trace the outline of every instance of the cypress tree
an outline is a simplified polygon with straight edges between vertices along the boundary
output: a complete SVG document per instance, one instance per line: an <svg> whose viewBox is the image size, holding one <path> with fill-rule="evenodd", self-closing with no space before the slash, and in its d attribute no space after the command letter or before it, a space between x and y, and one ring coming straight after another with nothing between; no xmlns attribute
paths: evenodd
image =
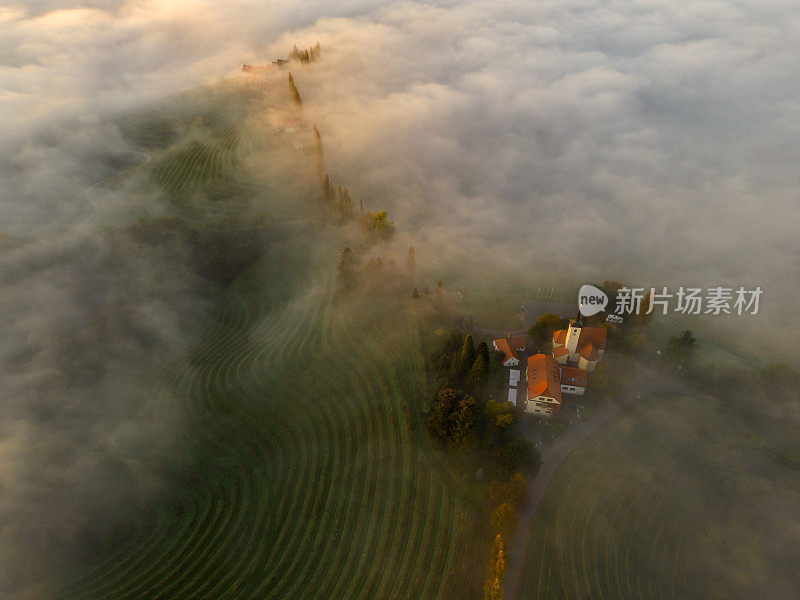
<svg viewBox="0 0 800 600"><path fill-rule="evenodd" d="M354 283L355 275L355 257L354 253L350 247L345 247L341 252L339 262L337 266L337 277L339 285L344 289L350 289Z"/></svg>
<svg viewBox="0 0 800 600"><path fill-rule="evenodd" d="M320 177L327 177L327 173L325 175L324 168L323 147L320 133L315 122L313 126L313 130L315 143L315 147L317 162L317 170ZM323 181L323 185L325 185L324 180Z"/></svg>
<svg viewBox="0 0 800 600"><path fill-rule="evenodd" d="M290 92L295 103L302 106L302 100L299 91L294 82L291 72L289 72L288 77Z"/></svg>
<svg viewBox="0 0 800 600"><path fill-rule="evenodd" d="M487 367L483 354L478 354L471 368L466 382L475 390L480 390L485 385L487 378Z"/></svg>
<svg viewBox="0 0 800 600"><path fill-rule="evenodd" d="M487 371L487 373L491 363L491 356L488 345L484 340L478 345L478 354L483 356L484 361Z"/></svg>
<svg viewBox="0 0 800 600"><path fill-rule="evenodd" d="M460 365L462 374L468 373L475 361L476 356L476 352L473 339L471 334L467 334L464 340L462 348Z"/></svg>

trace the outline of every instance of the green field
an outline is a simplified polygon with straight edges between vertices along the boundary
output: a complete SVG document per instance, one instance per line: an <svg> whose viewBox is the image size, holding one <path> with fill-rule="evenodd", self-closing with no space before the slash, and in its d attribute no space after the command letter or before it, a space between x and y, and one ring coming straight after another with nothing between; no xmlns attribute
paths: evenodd
<svg viewBox="0 0 800 600"><path fill-rule="evenodd" d="M285 183L266 182L245 211L255 207L271 215L284 230L262 258L224 290L211 319L186 362L166 365L146 383L153 386L151 409L167 423L180 423L174 445L187 451L190 457L156 496L147 518L130 537L114 545L86 571L65 576L63 587L52 596L76 599L289 599L462 598L479 596L489 539L473 498L442 467L422 425L427 382L418 327L405 297L375 302L368 296L346 301L335 298L332 285L336 258L344 242L307 212L307 182L299 181L292 197ZM211 184L223 186L239 167L233 158L245 136L229 128L209 134L205 142L177 142L143 167L168 199ZM184 203L174 203L176 214L187 214ZM220 210L233 213L240 206L234 203ZM297 200L295 212L285 209Z"/></svg>
<svg viewBox="0 0 800 600"><path fill-rule="evenodd" d="M617 421L604 428L570 454L550 484L529 533L519 599L576 598L618 599L623 598L788 598L800 595L800 512L800 440L797 436L797 425L692 398L660 395L647 398Z"/></svg>

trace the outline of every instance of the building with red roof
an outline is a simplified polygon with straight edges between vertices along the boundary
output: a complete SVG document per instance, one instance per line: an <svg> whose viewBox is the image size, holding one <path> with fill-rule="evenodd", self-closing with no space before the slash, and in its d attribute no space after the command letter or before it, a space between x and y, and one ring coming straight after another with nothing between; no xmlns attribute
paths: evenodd
<svg viewBox="0 0 800 600"><path fill-rule="evenodd" d="M502 364L507 367L518 366L520 361L519 352L525 351L527 344L527 336L511 336L510 333L504 338L496 339L492 342L494 349L503 353L503 359Z"/></svg>
<svg viewBox="0 0 800 600"><path fill-rule="evenodd" d="M553 357L539 353L528 358L526 374L527 380L527 400L526 413L547 417L551 417L558 414L562 401L560 367L558 363Z"/></svg>
<svg viewBox="0 0 800 600"><path fill-rule="evenodd" d="M584 393L588 383L588 374L586 370L573 367L560 366L560 381L562 393L581 395Z"/></svg>
<svg viewBox="0 0 800 600"><path fill-rule="evenodd" d="M590 372L594 370L605 352L606 344L607 329L596 327L585 327L579 317L571 322L566 330L558 330L553 335L553 356L560 364L572 366Z"/></svg>

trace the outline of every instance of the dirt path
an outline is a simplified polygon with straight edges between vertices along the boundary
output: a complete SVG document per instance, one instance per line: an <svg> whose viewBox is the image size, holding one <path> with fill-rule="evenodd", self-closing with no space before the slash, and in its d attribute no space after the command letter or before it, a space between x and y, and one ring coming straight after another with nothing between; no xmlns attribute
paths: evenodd
<svg viewBox="0 0 800 600"><path fill-rule="evenodd" d="M588 419L577 422L558 436L552 444L541 447L542 463L540 470L529 487L529 501L521 511L517 531L508 548L509 569L507 573L504 595L504 600L513 600L516 596L520 583L525 551L527 545L533 518L544 496L547 486L563 461L576 446L591 435L604 424L618 415L622 407L619 402L611 402L596 412Z"/></svg>
<svg viewBox="0 0 800 600"><path fill-rule="evenodd" d="M519 525L516 533L509 543L507 555L509 563L504 592L504 600L514 600L518 594L523 566L525 562L525 550L528 544L532 521L544 496L547 486L563 461L577 445L588 438L601 427L618 416L626 405L635 399L635 395L658 392L685 393L690 392L689 388L679 382L671 381L655 371L642 367L636 377L618 397L600 409L587 419L573 423L569 428L559 435L553 443L540 448L542 463L540 470L529 487L529 501L520 513ZM525 429L525 434L532 437L533 432L529 429Z"/></svg>

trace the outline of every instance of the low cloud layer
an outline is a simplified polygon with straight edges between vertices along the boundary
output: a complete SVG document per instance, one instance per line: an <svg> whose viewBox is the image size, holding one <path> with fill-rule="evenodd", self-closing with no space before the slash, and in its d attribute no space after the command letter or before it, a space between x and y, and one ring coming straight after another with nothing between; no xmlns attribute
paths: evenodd
<svg viewBox="0 0 800 600"><path fill-rule="evenodd" d="M684 10L657 3L600 6L577 3L539 3L527 9L474 3L450 8L402 4L389 7L354 26L350 20L326 20L306 35L322 39L335 66L295 77L309 98L307 105L330 138L328 155L348 181L359 181L367 197L391 197L417 237L452 251L463 269L478 261L524 271L526 280L572 284L611 277L647 286L763 286L765 319L733 324L790 356L798 328L798 259L796 242L800 221L794 214L798 187L794 152L800 133L797 117L800 82L790 65L799 21L778 5L701 3ZM767 332L780 317L785 329Z"/></svg>
<svg viewBox="0 0 800 600"><path fill-rule="evenodd" d="M138 412L146 394L126 380L127 397L114 396L119 377L146 367L154 351L178 358L205 302L197 298L196 280L179 285L158 274L160 257L139 256L122 276L108 260L125 249L109 247L102 230L109 224L125 224L135 213L123 194L94 185L135 151L113 120L192 87L234 75L243 62L261 64L319 41L324 51L321 61L293 70L308 115L323 133L328 171L372 207L389 209L398 224L400 242L416 244L418 263L436 260L465 272L572 286L613 277L639 285L762 286L764 318L725 322L726 333L742 329L768 363L779 358L797 361L800 285L797 148L800 143L800 81L795 64L800 48L800 18L792 5L778 1L694 2L686 6L657 1L597 3L577 0L518 3L238 2L223 4L200 1L97 2L33 2L0 6L0 229L15 235L14 246L0 257L0 354L4 367L0 421L0 560L14 568L13 586L35 581L37 571L10 547L22 538L41 551L59 522L45 519L46 510L74 480L90 484L70 492L74 505L57 514L90 520L100 513L85 490L106 481L109 497L123 503L134 475L120 481L106 461L134 458L150 431ZM42 524L23 535L21 522ZM114 299L125 297L127 311L118 311Z"/></svg>

